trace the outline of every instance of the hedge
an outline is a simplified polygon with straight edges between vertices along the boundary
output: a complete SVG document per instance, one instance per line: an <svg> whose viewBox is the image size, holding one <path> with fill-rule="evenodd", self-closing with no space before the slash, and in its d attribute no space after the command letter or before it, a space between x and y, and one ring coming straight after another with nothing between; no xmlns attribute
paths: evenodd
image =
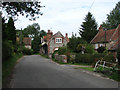
<svg viewBox="0 0 120 90"><path fill-rule="evenodd" d="M94 55L90 54L86 54L85 52L85 54L77 53L75 58L75 62L78 63L83 63L92 64L94 61Z"/></svg>

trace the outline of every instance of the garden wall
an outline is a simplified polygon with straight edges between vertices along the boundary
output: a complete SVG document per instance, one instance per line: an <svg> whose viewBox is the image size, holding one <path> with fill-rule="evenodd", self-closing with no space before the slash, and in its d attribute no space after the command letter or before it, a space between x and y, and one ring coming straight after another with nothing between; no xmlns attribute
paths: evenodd
<svg viewBox="0 0 120 90"><path fill-rule="evenodd" d="M65 63L67 63L67 56L65 55L61 55L55 54L54 58L59 61Z"/></svg>

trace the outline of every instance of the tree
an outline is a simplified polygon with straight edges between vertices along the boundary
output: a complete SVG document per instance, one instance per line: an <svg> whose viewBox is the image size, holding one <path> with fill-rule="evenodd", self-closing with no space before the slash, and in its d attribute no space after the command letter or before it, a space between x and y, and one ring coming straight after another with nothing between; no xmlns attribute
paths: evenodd
<svg viewBox="0 0 120 90"><path fill-rule="evenodd" d="M72 37L71 37L69 42L68 42L67 46L70 50L74 52L78 52L77 47L79 44L83 44L87 42L85 41L79 37L77 37L73 34L72 33Z"/></svg>
<svg viewBox="0 0 120 90"><path fill-rule="evenodd" d="M117 27L118 25L119 23L120 25L120 0L116 5L114 9L109 13L111 14L107 14L107 20L104 22L103 22L102 26L103 24L104 28L109 29L113 29Z"/></svg>
<svg viewBox="0 0 120 90"><path fill-rule="evenodd" d="M40 33L40 37L46 36L48 34L43 30L41 30Z"/></svg>
<svg viewBox="0 0 120 90"><path fill-rule="evenodd" d="M40 27L38 23L34 23L34 24L27 26L28 27L24 29L22 33L23 33L24 37L30 37L28 36L35 37L37 36L40 35Z"/></svg>
<svg viewBox="0 0 120 90"><path fill-rule="evenodd" d="M7 24L6 31L7 35L7 39L12 41L13 44L17 43L16 42L16 32L13 19L11 18L13 17L10 17Z"/></svg>
<svg viewBox="0 0 120 90"><path fill-rule="evenodd" d="M97 32L97 25L96 21L93 16L89 11L85 18L85 20L84 18L85 22L83 22L81 26L82 28L79 29L79 33L82 39L87 41L88 43L93 39Z"/></svg>
<svg viewBox="0 0 120 90"><path fill-rule="evenodd" d="M32 42L32 48L35 54L36 53L40 50L41 39L40 36L35 36Z"/></svg>
<svg viewBox="0 0 120 90"><path fill-rule="evenodd" d="M24 16L29 17L30 20L36 20L34 19L39 18L39 15L43 15L44 14L40 12L40 8L43 7L45 7L40 5L41 2L36 2L38 1L34 2L4 2L3 0L2 5L2 10L6 12L9 16L11 16L15 18L17 15L18 17L20 13L22 16L26 15Z"/></svg>

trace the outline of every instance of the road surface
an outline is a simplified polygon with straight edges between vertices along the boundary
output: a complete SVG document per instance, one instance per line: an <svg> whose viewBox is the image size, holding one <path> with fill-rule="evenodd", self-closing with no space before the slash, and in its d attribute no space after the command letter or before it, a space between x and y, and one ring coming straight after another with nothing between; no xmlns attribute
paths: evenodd
<svg viewBox="0 0 120 90"><path fill-rule="evenodd" d="M108 79L95 75L91 74L92 73L87 73L83 70L79 69L75 69L72 67L65 65L61 65L57 64L50 59L43 58L42 56L38 55L32 55L28 56L24 56L15 67L13 77L12 83L12 88L118 88L118 82Z"/></svg>

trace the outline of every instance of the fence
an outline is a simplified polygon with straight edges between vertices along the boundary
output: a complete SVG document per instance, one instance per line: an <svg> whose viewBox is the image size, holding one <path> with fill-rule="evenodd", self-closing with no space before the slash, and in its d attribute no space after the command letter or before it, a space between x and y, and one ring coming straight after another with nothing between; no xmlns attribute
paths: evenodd
<svg viewBox="0 0 120 90"><path fill-rule="evenodd" d="M95 72L96 70L99 66L100 66L104 68L109 68L113 69L117 64L118 63L112 63L100 60L98 60L95 65L94 70ZM118 70L118 68L114 68L117 70Z"/></svg>

